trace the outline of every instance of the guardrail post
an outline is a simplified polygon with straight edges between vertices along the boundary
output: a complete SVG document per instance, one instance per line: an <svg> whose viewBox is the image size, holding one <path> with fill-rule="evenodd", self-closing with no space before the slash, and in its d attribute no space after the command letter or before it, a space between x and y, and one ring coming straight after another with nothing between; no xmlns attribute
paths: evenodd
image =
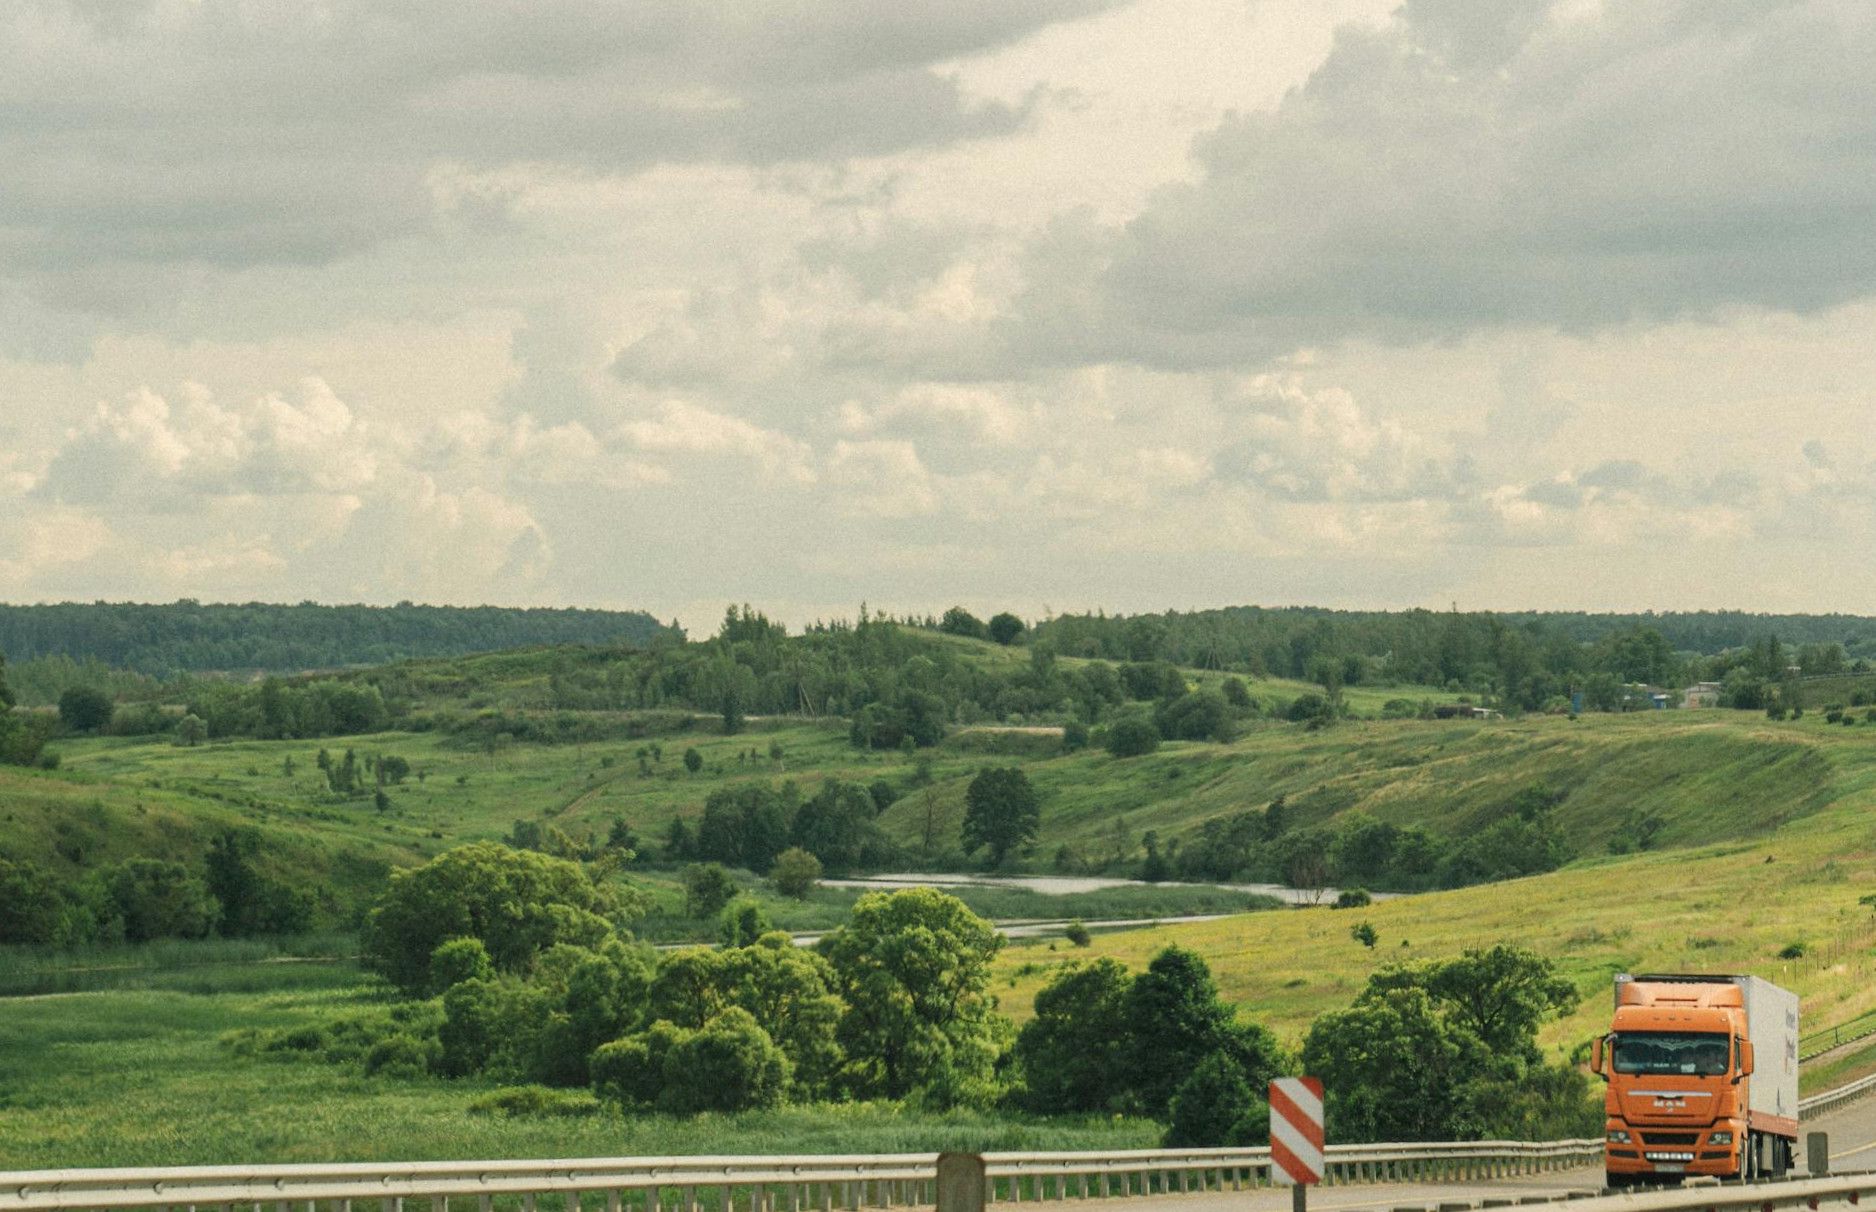
<svg viewBox="0 0 1876 1212"><path fill-rule="evenodd" d="M936 1204L937 1212L984 1212L986 1187L985 1162L981 1154L946 1152L937 1159Z"/></svg>
<svg viewBox="0 0 1876 1212"><path fill-rule="evenodd" d="M1812 1177L1821 1177L1829 1174L1829 1147L1828 1134L1824 1132L1809 1132L1806 1139L1807 1149L1807 1169Z"/></svg>

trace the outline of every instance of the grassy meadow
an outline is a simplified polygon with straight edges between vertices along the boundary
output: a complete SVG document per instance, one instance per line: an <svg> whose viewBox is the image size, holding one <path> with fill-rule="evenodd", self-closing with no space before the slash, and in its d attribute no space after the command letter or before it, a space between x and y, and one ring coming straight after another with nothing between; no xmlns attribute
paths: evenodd
<svg viewBox="0 0 1876 1212"><path fill-rule="evenodd" d="M329 987L282 987L262 994L246 989L144 990L44 996L0 1001L0 1169L316 1161L566 1157L708 1153L832 1153L967 1149L1104 1149L1153 1147L1161 1129L1148 1121L1121 1119L1051 1120L973 1112L935 1113L882 1104L796 1107L739 1115L621 1117L576 1097L573 1115L514 1117L471 1110L493 1087L476 1081L374 1076L308 1059L244 1056L222 1042L223 1035L246 1028L294 1027L367 1007L383 995L353 969Z"/></svg>

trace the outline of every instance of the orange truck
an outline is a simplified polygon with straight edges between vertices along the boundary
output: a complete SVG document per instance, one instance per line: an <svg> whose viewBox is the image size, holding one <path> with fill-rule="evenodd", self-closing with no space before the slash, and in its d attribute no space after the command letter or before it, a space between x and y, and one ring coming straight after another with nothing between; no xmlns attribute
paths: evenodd
<svg viewBox="0 0 1876 1212"><path fill-rule="evenodd" d="M1798 997L1760 978L1742 975L1617 975L1611 1032L1593 1044L1592 1067L1607 1082L1605 1155L1608 1186L1619 1187L1645 1182L1675 1182L1690 1174L1749 1179L1786 1172L1792 1167L1798 1131Z"/></svg>

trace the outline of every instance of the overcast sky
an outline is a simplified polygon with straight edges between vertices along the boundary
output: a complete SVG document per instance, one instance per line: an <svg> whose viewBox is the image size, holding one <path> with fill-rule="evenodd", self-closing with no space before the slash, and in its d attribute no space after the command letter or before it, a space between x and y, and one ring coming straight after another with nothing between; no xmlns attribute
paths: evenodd
<svg viewBox="0 0 1876 1212"><path fill-rule="evenodd" d="M857 609L1133 610L1245 603L1486 608L1743 608L1876 613L1876 7L1865 0L941 0L14 0L0 8L0 599L416 601L642 607L707 631L729 601L749 600L794 623Z"/></svg>

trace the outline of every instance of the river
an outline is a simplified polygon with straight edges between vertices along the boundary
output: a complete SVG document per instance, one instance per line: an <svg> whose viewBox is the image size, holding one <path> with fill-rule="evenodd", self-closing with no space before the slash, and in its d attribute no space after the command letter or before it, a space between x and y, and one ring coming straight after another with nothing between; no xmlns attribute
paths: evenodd
<svg viewBox="0 0 1876 1212"><path fill-rule="evenodd" d="M1017 876L941 873L890 873L876 875L823 879L821 884L838 887L889 889L916 887L997 887L1022 889L1050 895L1085 893L1124 887L1211 887L1272 897L1296 906L1334 903L1339 893L1338 889L1301 889L1272 884L1164 882L1157 884L1116 877L1028 875ZM1390 899L1402 894L1386 893L1369 893L1375 901Z"/></svg>

